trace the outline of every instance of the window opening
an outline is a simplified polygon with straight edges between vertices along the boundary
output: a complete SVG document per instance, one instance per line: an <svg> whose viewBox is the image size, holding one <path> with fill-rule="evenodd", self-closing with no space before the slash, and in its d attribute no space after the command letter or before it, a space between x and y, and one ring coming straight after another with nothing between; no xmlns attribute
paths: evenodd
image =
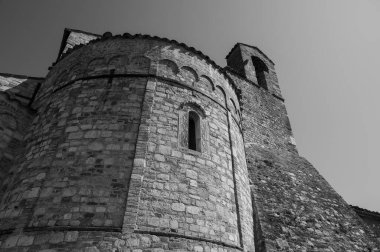
<svg viewBox="0 0 380 252"><path fill-rule="evenodd" d="M268 72L268 69L265 63L260 59L256 57L252 57L252 61L255 69L257 81L258 82L257 84L262 87L268 90L268 88L266 79L265 72Z"/></svg>
<svg viewBox="0 0 380 252"><path fill-rule="evenodd" d="M195 112L194 111L190 111L189 114L189 118L188 123L189 121L188 130L188 148L192 150L199 151L201 151L201 144L200 123L200 119L199 115Z"/></svg>

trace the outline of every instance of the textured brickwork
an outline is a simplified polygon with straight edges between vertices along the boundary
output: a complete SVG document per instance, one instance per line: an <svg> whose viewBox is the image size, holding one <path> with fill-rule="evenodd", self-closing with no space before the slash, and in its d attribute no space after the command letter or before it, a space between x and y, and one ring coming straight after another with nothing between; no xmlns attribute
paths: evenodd
<svg viewBox="0 0 380 252"><path fill-rule="evenodd" d="M311 164L298 155L284 103L279 91L273 63L257 49L243 44L239 44L229 53L227 72L242 91L241 106L245 149L253 202L256 250L261 251L377 251L378 245L375 240L371 238L371 232L343 199L336 193ZM259 86L252 68L252 56L259 57L268 67L267 77L268 89Z"/></svg>
<svg viewBox="0 0 380 252"><path fill-rule="evenodd" d="M257 218L260 222L263 242L268 251L287 250L292 249L296 251L365 251L376 247L375 242L369 238L369 232L352 210L344 201L306 160L297 155L266 151L260 148L250 147L247 156L247 160L253 187L254 202L257 208Z"/></svg>
<svg viewBox="0 0 380 252"><path fill-rule="evenodd" d="M33 102L36 115L26 137L25 156L14 168L14 172L3 199L0 218L2 234L2 248L11 250L15 248L48 249L54 250L63 245L68 252L75 248L84 251L102 251L107 249L177 249L198 251L253 250L253 227L251 202L240 121L239 102L232 82L225 74L206 59L178 45L170 44L161 40L110 38L76 50L61 59L50 71ZM200 151L191 150L188 146L188 124L190 110L200 116Z"/></svg>
<svg viewBox="0 0 380 252"><path fill-rule="evenodd" d="M296 148L295 141L292 135L290 123L287 115L285 106L283 101L272 95L265 90L256 86L250 82L244 80L232 72L227 70L233 80L238 84L242 91L242 97L241 102L244 106L242 112L242 127L244 132L245 146L258 145L264 148L293 151L291 152L297 152Z"/></svg>
<svg viewBox="0 0 380 252"><path fill-rule="evenodd" d="M29 105L32 98L38 85L44 79L35 78L31 78L24 76L4 74L0 74L0 101L0 196L1 198L9 181L8 172L15 161L23 155L24 155L22 147L25 143L23 139L34 115L34 111Z"/></svg>
<svg viewBox="0 0 380 252"><path fill-rule="evenodd" d="M372 231L372 236L380 242L380 213L367 210L356 206L352 206L353 209L359 216L368 227L369 230Z"/></svg>
<svg viewBox="0 0 380 252"><path fill-rule="evenodd" d="M44 80L18 77L7 75L0 75L0 134L1 162L0 251L82 252L129 251L137 252L182 251L211 252L244 251L371 251L375 251L375 235L305 159L299 158L272 61L255 47L242 44L236 44L227 57L227 67L223 70L202 53L177 42L149 36L135 35L112 36L109 32L102 36L69 29L65 30L58 58Z"/></svg>

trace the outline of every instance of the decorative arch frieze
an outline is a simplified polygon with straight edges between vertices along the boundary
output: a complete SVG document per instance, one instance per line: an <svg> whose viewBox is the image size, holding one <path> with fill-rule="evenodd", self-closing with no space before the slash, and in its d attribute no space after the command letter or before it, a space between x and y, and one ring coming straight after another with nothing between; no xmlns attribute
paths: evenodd
<svg viewBox="0 0 380 252"><path fill-rule="evenodd" d="M219 86L216 86L215 91L217 97L220 102L222 102L222 105L225 106L226 104L226 94L223 88Z"/></svg>
<svg viewBox="0 0 380 252"><path fill-rule="evenodd" d="M231 106L232 106L230 110L234 112L233 113L237 114L238 112L237 113L237 108L235 104L235 103L232 98L230 98L230 102Z"/></svg>
<svg viewBox="0 0 380 252"><path fill-rule="evenodd" d="M126 66L129 62L128 58L123 55L118 55L111 57L108 61L107 65L109 70L114 69L120 70L124 70L125 68L125 64Z"/></svg>
<svg viewBox="0 0 380 252"><path fill-rule="evenodd" d="M71 77L70 80L73 80L77 78L80 78L81 73L83 73L83 72L82 68L80 64L74 64L70 69L68 73Z"/></svg>
<svg viewBox="0 0 380 252"><path fill-rule="evenodd" d="M159 68L159 73L165 77L170 77L179 73L179 68L177 64L175 62L168 59L164 59L159 61L158 70Z"/></svg>
<svg viewBox="0 0 380 252"><path fill-rule="evenodd" d="M205 75L201 75L197 84L196 83L196 87L210 91L214 91L215 90L215 86L213 82L209 77Z"/></svg>
<svg viewBox="0 0 380 252"><path fill-rule="evenodd" d="M131 73L149 73L151 60L148 57L139 55L140 56L136 56L132 57L128 65L128 71Z"/></svg>
<svg viewBox="0 0 380 252"><path fill-rule="evenodd" d="M194 86L195 82L198 82L199 80L199 78L197 72L192 68L188 66L185 66L181 67L181 78L185 83L189 83L192 86Z"/></svg>
<svg viewBox="0 0 380 252"><path fill-rule="evenodd" d="M99 68L102 69L105 67L106 67L106 62L105 58L99 57L97 58L95 58L90 61L87 66L86 72L91 72L99 70Z"/></svg>

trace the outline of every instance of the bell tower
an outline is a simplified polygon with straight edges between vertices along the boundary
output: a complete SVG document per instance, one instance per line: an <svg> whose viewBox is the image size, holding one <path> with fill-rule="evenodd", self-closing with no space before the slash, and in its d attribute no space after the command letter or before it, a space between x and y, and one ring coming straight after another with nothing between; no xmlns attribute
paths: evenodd
<svg viewBox="0 0 380 252"><path fill-rule="evenodd" d="M290 124L276 74L273 61L266 56L263 52L256 47L240 43L237 43L226 57L227 61L227 65L226 70L235 83L242 92L241 100L242 104L243 128L245 132L245 141L246 146L254 145L263 147L266 149L285 149L293 152L297 152Z"/></svg>
<svg viewBox="0 0 380 252"><path fill-rule="evenodd" d="M353 248L357 251L376 251L371 249L376 246L369 231L364 228L361 221L351 208L334 190L328 183L309 162L298 154L287 114L286 107L279 86L273 62L261 51L255 47L238 42L227 56L227 66L225 70L241 92L240 103L242 121L241 122L249 177L253 212L255 251L347 251Z"/></svg>
<svg viewBox="0 0 380 252"><path fill-rule="evenodd" d="M261 50L256 47L241 43L237 43L226 57L227 61L227 65L230 70L234 71L241 76L257 85L257 86L269 91L278 98L283 99L281 93L278 83L278 81L274 67L274 62L265 55Z"/></svg>

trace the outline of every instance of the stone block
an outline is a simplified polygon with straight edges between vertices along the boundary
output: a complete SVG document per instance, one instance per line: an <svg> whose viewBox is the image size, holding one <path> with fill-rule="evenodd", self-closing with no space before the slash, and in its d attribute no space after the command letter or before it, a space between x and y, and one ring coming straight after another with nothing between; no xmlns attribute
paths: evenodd
<svg viewBox="0 0 380 252"><path fill-rule="evenodd" d="M50 237L49 242L54 244L61 243L64 239L64 233L62 232L55 232L53 233L52 233Z"/></svg>
<svg viewBox="0 0 380 252"><path fill-rule="evenodd" d="M18 240L17 245L20 246L28 246L32 245L34 240L34 236L20 236L20 238Z"/></svg>
<svg viewBox="0 0 380 252"><path fill-rule="evenodd" d="M93 246L89 247L85 247L83 251L84 252L100 252L100 251L97 247Z"/></svg>
<svg viewBox="0 0 380 252"><path fill-rule="evenodd" d="M172 203L171 208L172 210L181 212L185 211L186 207L183 203Z"/></svg>
<svg viewBox="0 0 380 252"><path fill-rule="evenodd" d="M87 147L91 150L98 151L100 150L103 150L104 148L103 144L98 142L94 142L92 143Z"/></svg>
<svg viewBox="0 0 380 252"><path fill-rule="evenodd" d="M203 252L203 247L198 245L197 245L195 246L194 246L193 250L196 252Z"/></svg>
<svg viewBox="0 0 380 252"><path fill-rule="evenodd" d="M195 206L186 206L186 212L190 214L197 215L199 214L200 210L200 208Z"/></svg>
<svg viewBox="0 0 380 252"><path fill-rule="evenodd" d="M19 237L20 236L12 236L8 237L5 241L2 246L4 248L10 248L15 247L18 241Z"/></svg>

